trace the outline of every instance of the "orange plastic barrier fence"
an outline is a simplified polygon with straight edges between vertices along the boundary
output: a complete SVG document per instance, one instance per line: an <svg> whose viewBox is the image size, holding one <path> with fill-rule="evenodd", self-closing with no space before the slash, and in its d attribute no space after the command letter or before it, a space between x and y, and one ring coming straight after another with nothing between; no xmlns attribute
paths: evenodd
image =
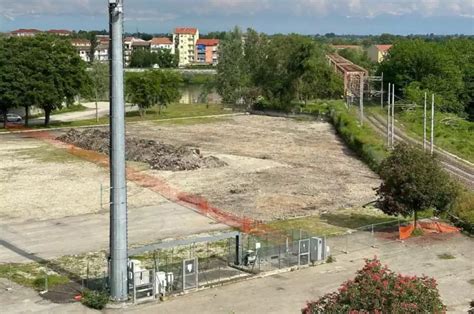
<svg viewBox="0 0 474 314"><path fill-rule="evenodd" d="M399 236L400 240L404 240L410 238L411 235L415 228L414 229L414 225L410 224L412 225L404 226L399 226Z"/></svg>
<svg viewBox="0 0 474 314"><path fill-rule="evenodd" d="M417 223L417 227L422 229L424 233L455 233L460 232L460 229L456 227L443 223L435 221L436 222L430 221L421 221ZM400 240L408 239L411 235L415 228L413 224L406 226L399 226L399 236Z"/></svg>

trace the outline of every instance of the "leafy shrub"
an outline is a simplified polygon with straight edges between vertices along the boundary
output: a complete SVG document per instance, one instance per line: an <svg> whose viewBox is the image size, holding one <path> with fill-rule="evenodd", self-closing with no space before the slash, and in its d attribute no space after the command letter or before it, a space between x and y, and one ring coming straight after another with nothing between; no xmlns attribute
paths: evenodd
<svg viewBox="0 0 474 314"><path fill-rule="evenodd" d="M89 290L85 290L82 295L82 297L81 302L88 307L95 309L101 310L105 307L109 300L109 296L106 292L102 291Z"/></svg>
<svg viewBox="0 0 474 314"><path fill-rule="evenodd" d="M437 284L435 280L427 277L405 276L394 273L385 266L384 268L378 259L375 258L371 260L367 260L363 269L359 270L354 280L350 280L344 283L337 292L330 293L322 297L317 301L308 303L306 307L301 312L305 314L318 313L441 313L446 311L446 307L442 302L437 288Z"/></svg>
<svg viewBox="0 0 474 314"><path fill-rule="evenodd" d="M453 207L452 212L456 217L460 219L460 221L457 221L460 227L472 233L474 232L474 193L470 191L466 191L462 193L457 199Z"/></svg>

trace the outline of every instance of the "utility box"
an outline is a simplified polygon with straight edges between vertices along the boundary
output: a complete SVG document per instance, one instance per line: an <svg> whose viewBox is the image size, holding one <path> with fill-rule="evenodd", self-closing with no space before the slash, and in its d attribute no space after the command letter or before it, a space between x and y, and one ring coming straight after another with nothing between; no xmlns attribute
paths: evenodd
<svg viewBox="0 0 474 314"><path fill-rule="evenodd" d="M316 237L312 237L310 240L310 258L311 262L323 261L326 259L327 255L326 239L324 238Z"/></svg>

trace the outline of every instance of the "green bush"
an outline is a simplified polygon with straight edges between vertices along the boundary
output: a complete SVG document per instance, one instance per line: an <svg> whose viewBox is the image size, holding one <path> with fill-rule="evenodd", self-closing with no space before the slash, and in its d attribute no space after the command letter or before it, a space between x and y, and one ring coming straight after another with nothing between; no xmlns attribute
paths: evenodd
<svg viewBox="0 0 474 314"><path fill-rule="evenodd" d="M104 291L85 290L82 295L82 297L81 302L88 307L95 309L101 310L105 307L109 300L109 294Z"/></svg>
<svg viewBox="0 0 474 314"><path fill-rule="evenodd" d="M452 214L456 217L455 222L458 226L471 233L474 233L474 193L470 191L465 191L459 195L455 203L452 210Z"/></svg>
<svg viewBox="0 0 474 314"><path fill-rule="evenodd" d="M335 102L330 107L330 114L331 120L338 133L352 150L361 158L366 162L371 169L377 172L379 164L387 155L383 140L377 135L373 129L365 125L361 127L356 116L347 109L342 102Z"/></svg>

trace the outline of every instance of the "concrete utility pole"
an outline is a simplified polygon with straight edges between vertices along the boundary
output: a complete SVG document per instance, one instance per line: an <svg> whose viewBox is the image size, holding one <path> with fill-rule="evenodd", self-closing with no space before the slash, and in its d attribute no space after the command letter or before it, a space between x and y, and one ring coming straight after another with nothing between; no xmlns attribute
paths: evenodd
<svg viewBox="0 0 474 314"><path fill-rule="evenodd" d="M364 89L364 76L362 73L360 76L360 99L359 103L360 109L360 123L361 127L363 125L364 113L363 103Z"/></svg>
<svg viewBox="0 0 474 314"><path fill-rule="evenodd" d="M394 113L395 103L395 84L392 84L392 106L391 111L392 109L392 113L391 120L392 118L391 125L391 141L392 149L394 146L394 142L395 128L394 123L395 119L394 117L395 111Z"/></svg>
<svg viewBox="0 0 474 314"><path fill-rule="evenodd" d="M426 151L426 136L427 134L426 130L427 106L427 93L425 92L424 106L423 121L423 150Z"/></svg>
<svg viewBox="0 0 474 314"><path fill-rule="evenodd" d="M431 155L433 155L434 149L434 125L435 105L435 96L436 95L432 94L432 98L431 115L431 138L430 149Z"/></svg>
<svg viewBox="0 0 474 314"><path fill-rule="evenodd" d="M111 77L110 86L111 90L110 105L110 217L110 268L109 272L111 299L115 301L126 301L128 298L127 263L128 265L127 220L127 198L125 152L125 126L123 56L123 0L109 0L110 38L111 47L110 52L110 67Z"/></svg>
<svg viewBox="0 0 474 314"><path fill-rule="evenodd" d="M383 109L383 96L384 92L383 85L384 84L383 77L383 71L381 74L381 89L380 91L381 95L380 99L381 105L381 109Z"/></svg>
<svg viewBox="0 0 474 314"><path fill-rule="evenodd" d="M388 91L387 110L387 147L390 147L390 137L391 139L390 132L390 124L391 118L390 120L391 106L391 85L392 84L388 83Z"/></svg>

